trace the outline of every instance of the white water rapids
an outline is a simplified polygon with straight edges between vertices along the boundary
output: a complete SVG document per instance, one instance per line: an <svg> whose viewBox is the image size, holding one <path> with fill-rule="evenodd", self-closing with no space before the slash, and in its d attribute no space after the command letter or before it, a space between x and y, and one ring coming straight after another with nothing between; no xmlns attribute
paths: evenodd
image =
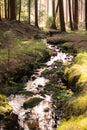
<svg viewBox="0 0 87 130"><path fill-rule="evenodd" d="M58 60L62 60L65 64L67 61L71 61L73 57L61 52L60 51L57 47L50 45L48 45L48 47L56 51L56 55L51 57L49 61L46 63L47 67L43 68L37 69L37 73L32 75L30 80L26 83L26 87L23 89L27 91L31 91L35 94L31 97L29 97L21 94L17 95L11 95L9 98L9 105L11 105L13 109L13 112L18 115L19 123L23 130L55 130L55 114L53 108L53 101L51 95L45 95L44 97L40 95L40 91L43 90L44 87L47 82L49 82L49 80L44 78L45 77L41 77L41 73L46 69L51 68L52 64L56 61ZM35 97L39 97L43 99L40 103L32 108L25 109L22 107L24 102L30 99ZM34 77L36 78L32 80L32 77Z"/></svg>

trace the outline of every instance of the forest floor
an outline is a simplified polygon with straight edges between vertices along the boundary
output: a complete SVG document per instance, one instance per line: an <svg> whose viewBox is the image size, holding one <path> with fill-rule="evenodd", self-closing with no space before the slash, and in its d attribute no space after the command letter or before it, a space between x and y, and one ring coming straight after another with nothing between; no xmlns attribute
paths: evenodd
<svg viewBox="0 0 87 130"><path fill-rule="evenodd" d="M63 33L57 34L53 36L48 38L48 42L51 43L59 45L63 43L65 43L62 45L63 49L66 49L68 51L67 49L71 49L71 48L76 50L79 51L83 51L87 50L87 32L85 31L75 31L77 32L72 32L68 33L67 31L67 33Z"/></svg>

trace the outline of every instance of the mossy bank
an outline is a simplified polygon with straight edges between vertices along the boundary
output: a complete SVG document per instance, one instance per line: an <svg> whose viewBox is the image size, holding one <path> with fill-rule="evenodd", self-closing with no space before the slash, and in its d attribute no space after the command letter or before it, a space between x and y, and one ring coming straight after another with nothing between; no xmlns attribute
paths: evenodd
<svg viewBox="0 0 87 130"><path fill-rule="evenodd" d="M65 103L62 108L63 108L64 115L64 119L62 121L60 125L57 129L58 130L78 130L76 129L82 130L86 130L87 128L87 101L86 103L87 97L87 56L86 45L80 42L81 43L77 43L77 45L73 46L77 51L77 53L73 63L68 67L65 70L65 72L64 77L67 83L68 88L72 90L73 94L71 98L67 101ZM67 48L70 48L70 44L67 44ZM62 45L63 47L66 45Z"/></svg>

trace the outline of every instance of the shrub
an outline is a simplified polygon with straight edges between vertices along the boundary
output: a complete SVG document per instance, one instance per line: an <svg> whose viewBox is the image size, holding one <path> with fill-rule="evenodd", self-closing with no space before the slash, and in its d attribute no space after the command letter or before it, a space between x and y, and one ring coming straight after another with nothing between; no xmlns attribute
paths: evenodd
<svg viewBox="0 0 87 130"><path fill-rule="evenodd" d="M46 27L49 28L51 27L53 21L53 17L51 16L50 15L47 19L46 23Z"/></svg>

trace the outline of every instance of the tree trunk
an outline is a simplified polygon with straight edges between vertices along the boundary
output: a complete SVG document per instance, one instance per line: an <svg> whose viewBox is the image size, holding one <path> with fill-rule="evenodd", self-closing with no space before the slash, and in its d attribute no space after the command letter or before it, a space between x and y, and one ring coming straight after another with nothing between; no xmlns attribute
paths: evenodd
<svg viewBox="0 0 87 130"><path fill-rule="evenodd" d="M85 0L85 27L87 31L87 0Z"/></svg>
<svg viewBox="0 0 87 130"><path fill-rule="evenodd" d="M70 25L71 30L73 30L73 25L72 20L71 7L71 2L72 1L68 0L69 4L69 13Z"/></svg>
<svg viewBox="0 0 87 130"><path fill-rule="evenodd" d="M75 30L78 30L78 0L75 0L75 17L74 22L75 20L75 26L74 24L75 28L74 26Z"/></svg>
<svg viewBox="0 0 87 130"><path fill-rule="evenodd" d="M30 23L30 19L31 7L31 0L28 0L28 9L29 21L29 25Z"/></svg>
<svg viewBox="0 0 87 130"><path fill-rule="evenodd" d="M73 8L73 18L74 30L78 30L78 0L73 0L73 4L72 2Z"/></svg>
<svg viewBox="0 0 87 130"><path fill-rule="evenodd" d="M59 10L60 22L61 32L65 32L66 31L65 27L64 14L63 4L63 0L59 0Z"/></svg>
<svg viewBox="0 0 87 130"><path fill-rule="evenodd" d="M10 17L10 11L9 7L10 3L9 5L10 1L11 0L8 0L8 20Z"/></svg>
<svg viewBox="0 0 87 130"><path fill-rule="evenodd" d="M9 0L9 6L10 16L10 20L16 20L15 7L15 0Z"/></svg>
<svg viewBox="0 0 87 130"><path fill-rule="evenodd" d="M20 23L21 11L21 0L19 0L19 19L18 19Z"/></svg>
<svg viewBox="0 0 87 130"><path fill-rule="evenodd" d="M0 22L1 20L1 4L0 6Z"/></svg>
<svg viewBox="0 0 87 130"><path fill-rule="evenodd" d="M5 17L7 20L7 11L6 0L4 0L4 5L5 13Z"/></svg>
<svg viewBox="0 0 87 130"><path fill-rule="evenodd" d="M52 23L51 28L56 29L56 25L55 18L55 0L52 0L52 11L53 19Z"/></svg>
<svg viewBox="0 0 87 130"><path fill-rule="evenodd" d="M38 0L35 0L35 26L38 27Z"/></svg>

